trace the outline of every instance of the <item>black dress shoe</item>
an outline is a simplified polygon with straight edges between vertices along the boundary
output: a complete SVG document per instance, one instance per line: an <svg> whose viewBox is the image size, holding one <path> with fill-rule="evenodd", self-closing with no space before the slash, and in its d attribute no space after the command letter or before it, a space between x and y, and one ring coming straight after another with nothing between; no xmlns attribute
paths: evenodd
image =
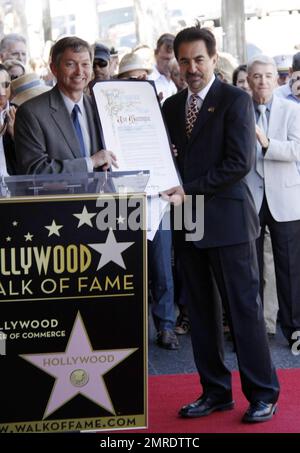
<svg viewBox="0 0 300 453"><path fill-rule="evenodd" d="M177 350L179 347L179 345L177 337L173 331L165 329L158 332L157 337L157 345L161 347L170 350Z"/></svg>
<svg viewBox="0 0 300 453"><path fill-rule="evenodd" d="M231 399L222 399L215 397L213 397L202 395L199 399L194 402L182 407L179 412L180 417L188 418L199 417L208 415L215 411L224 411L233 409L234 405L234 401Z"/></svg>
<svg viewBox="0 0 300 453"><path fill-rule="evenodd" d="M261 422L267 421L271 419L276 412L277 407L277 403L267 403L260 401L252 403L251 403L249 407L244 415L242 419L242 421L246 423Z"/></svg>

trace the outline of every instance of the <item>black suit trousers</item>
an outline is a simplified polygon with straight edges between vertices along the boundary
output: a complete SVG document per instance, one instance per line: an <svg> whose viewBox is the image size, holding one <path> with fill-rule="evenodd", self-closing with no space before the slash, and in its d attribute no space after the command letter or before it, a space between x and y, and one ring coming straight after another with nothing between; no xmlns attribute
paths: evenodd
<svg viewBox="0 0 300 453"><path fill-rule="evenodd" d="M259 215L261 227L261 232L260 236L257 240L257 252L259 265L261 285L260 291L262 297L263 291L263 247L265 231L266 226L268 226L271 237L274 260L277 292L280 314L280 324L284 335L289 342L294 331L300 331L300 220L285 222L277 222L273 217L269 209L265 195Z"/></svg>
<svg viewBox="0 0 300 453"><path fill-rule="evenodd" d="M231 397L231 374L224 362L222 308L214 296L212 272L215 278L229 323L231 331L235 344L241 379L243 393L250 402L260 401L273 402L277 400L279 392L279 386L276 373L271 360L265 327L262 306L259 294L259 285L258 270L255 241L243 244L205 249L196 248L192 242L181 243L177 250L187 283L188 295L188 306L191 325L191 332L194 356L204 393L227 397Z"/></svg>

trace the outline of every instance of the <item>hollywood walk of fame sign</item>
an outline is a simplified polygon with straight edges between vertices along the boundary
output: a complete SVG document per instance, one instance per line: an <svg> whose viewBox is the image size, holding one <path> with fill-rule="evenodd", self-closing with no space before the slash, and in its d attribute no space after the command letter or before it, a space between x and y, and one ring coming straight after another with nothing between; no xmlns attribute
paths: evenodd
<svg viewBox="0 0 300 453"><path fill-rule="evenodd" d="M95 195L19 197L0 199L1 214L0 231L0 338L5 347L0 349L1 377L0 400L0 432L41 432L91 430L101 431L147 426L147 381L146 238L141 222L144 217L144 195L108 195Z"/></svg>

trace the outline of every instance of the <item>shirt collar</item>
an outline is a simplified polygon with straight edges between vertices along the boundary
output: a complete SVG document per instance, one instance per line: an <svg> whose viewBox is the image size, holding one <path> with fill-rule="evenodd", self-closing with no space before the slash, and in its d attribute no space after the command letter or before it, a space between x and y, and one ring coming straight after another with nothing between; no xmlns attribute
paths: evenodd
<svg viewBox="0 0 300 453"><path fill-rule="evenodd" d="M81 114L83 113L84 106L83 101L83 93L79 101L75 103L74 101L73 101L63 93L60 90L60 93L63 99L67 109L70 115L71 115L75 104L76 104L79 106Z"/></svg>
<svg viewBox="0 0 300 453"><path fill-rule="evenodd" d="M269 102L265 103L264 105L266 106L266 110L269 112L270 112L273 100L273 97L272 97ZM259 104L254 100L253 99L254 106L256 111L258 112L258 108L257 108Z"/></svg>
<svg viewBox="0 0 300 453"><path fill-rule="evenodd" d="M161 74L158 70L155 64L152 69L153 69L151 75L153 78L153 80L157 80L161 75Z"/></svg>
<svg viewBox="0 0 300 453"><path fill-rule="evenodd" d="M214 74L213 75L211 79L207 85L201 90L197 93L193 93L190 89L189 87L188 90L188 103L189 101L191 96L194 94L198 95L203 102L210 89L212 85L216 78Z"/></svg>

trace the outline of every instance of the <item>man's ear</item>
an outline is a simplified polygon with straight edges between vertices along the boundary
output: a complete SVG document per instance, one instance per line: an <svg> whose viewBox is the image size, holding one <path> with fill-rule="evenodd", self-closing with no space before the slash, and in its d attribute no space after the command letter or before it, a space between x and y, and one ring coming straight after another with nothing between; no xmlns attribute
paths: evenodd
<svg viewBox="0 0 300 453"><path fill-rule="evenodd" d="M50 66L51 71L56 78L57 75L57 66L52 62L51 61Z"/></svg>

